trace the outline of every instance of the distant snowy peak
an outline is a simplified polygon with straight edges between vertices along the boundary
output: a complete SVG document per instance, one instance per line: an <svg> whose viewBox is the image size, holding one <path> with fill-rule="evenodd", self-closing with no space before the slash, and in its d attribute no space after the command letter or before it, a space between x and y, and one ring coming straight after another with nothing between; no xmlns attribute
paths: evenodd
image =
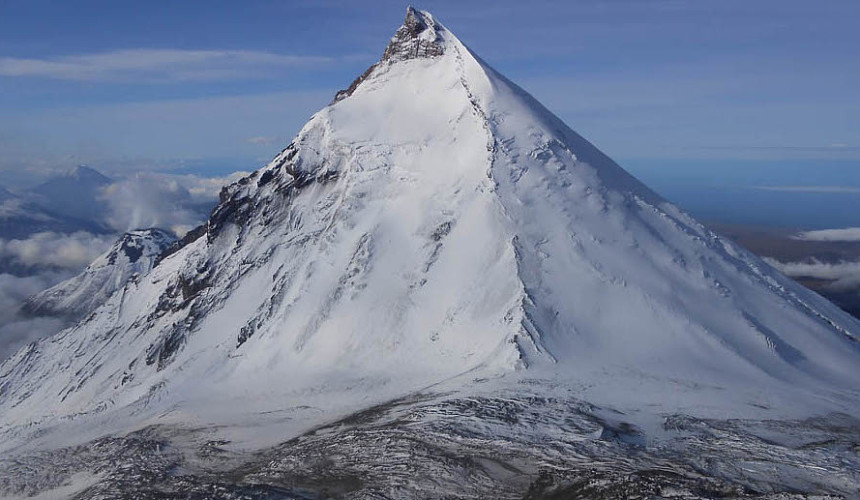
<svg viewBox="0 0 860 500"><path fill-rule="evenodd" d="M114 181L94 169L81 165L61 174L51 178L27 191L24 195L31 201L49 211L62 217L70 217L86 221L102 221L106 211L106 205L102 198L104 189Z"/></svg>
<svg viewBox="0 0 860 500"><path fill-rule="evenodd" d="M79 165L66 172L64 176L77 181L104 185L112 182L112 180L97 170L85 165Z"/></svg>
<svg viewBox="0 0 860 500"><path fill-rule="evenodd" d="M52 195L63 190L74 189L91 189L105 186L111 183L111 179L100 172L90 167L84 165L80 165L73 168L53 177L38 185L29 190L30 192L49 195Z"/></svg>
<svg viewBox="0 0 860 500"><path fill-rule="evenodd" d="M80 274L39 293L28 299L24 306L24 311L31 315L42 316L56 316L74 320L85 317L108 299L111 295L125 286L131 277L144 275L152 269L159 257L177 239L172 233L155 228L130 231L117 240L108 251L101 255Z"/></svg>

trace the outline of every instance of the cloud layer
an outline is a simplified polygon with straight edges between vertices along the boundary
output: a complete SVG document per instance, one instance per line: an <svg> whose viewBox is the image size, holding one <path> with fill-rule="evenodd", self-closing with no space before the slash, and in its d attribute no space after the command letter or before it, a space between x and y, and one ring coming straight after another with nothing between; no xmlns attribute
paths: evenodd
<svg viewBox="0 0 860 500"><path fill-rule="evenodd" d="M28 297L78 273L98 256L108 249L117 238L116 234L98 235L82 231L66 234L49 230L18 239L0 239L0 361L31 341L51 335L68 326L63 320L52 318L33 318L19 313L20 307ZM210 178L193 175L177 175L155 172L141 172L117 180L103 189L100 200L105 206L105 221L118 232L144 227L159 227L172 230L180 235L203 222L214 204L222 187L248 173L239 171L226 177ZM23 276L14 275L9 272L29 275Z"/></svg>
<svg viewBox="0 0 860 500"><path fill-rule="evenodd" d="M102 198L108 205L107 224L120 232L141 228L156 227L170 230L180 236L203 222L215 203L221 188L225 185L247 174L247 172L237 172L226 177L209 178L192 175L174 175L151 172L140 172L107 186L103 191Z"/></svg>
<svg viewBox="0 0 860 500"><path fill-rule="evenodd" d="M0 274L0 362L23 346L37 339L54 334L64 327L65 323L61 320L53 318L29 318L21 316L18 312L21 304L27 297L72 275L68 272L46 272L37 275L25 277L19 277L8 274Z"/></svg>
<svg viewBox="0 0 860 500"><path fill-rule="evenodd" d="M825 288L836 292L850 291L860 287L860 261L843 261L835 263L826 263L814 258L804 262L792 262L784 263L771 258L764 258L767 262L789 277L796 278L810 278L831 281Z"/></svg>
<svg viewBox="0 0 860 500"><path fill-rule="evenodd" d="M327 63L332 59L324 57L287 55L261 51L237 50L124 49L107 52L38 59L5 57L0 59L0 76L13 77L35 77L88 82L148 82L152 83L236 79L250 79L271 76L273 70Z"/></svg>
<svg viewBox="0 0 860 500"><path fill-rule="evenodd" d="M769 191L789 192L808 193L820 193L843 194L860 194L860 187L842 186L755 186L754 189Z"/></svg>
<svg viewBox="0 0 860 500"><path fill-rule="evenodd" d="M12 239L8 240L0 239L0 261L6 261L16 267L74 271L76 272L82 269L108 248L117 237L110 235L97 235L87 232L80 231L70 234L64 234L52 232L45 232L37 233L25 239Z"/></svg>
<svg viewBox="0 0 860 500"><path fill-rule="evenodd" d="M811 241L846 242L860 241L860 227L850 227L848 228L817 230L802 232L795 236L795 239Z"/></svg>

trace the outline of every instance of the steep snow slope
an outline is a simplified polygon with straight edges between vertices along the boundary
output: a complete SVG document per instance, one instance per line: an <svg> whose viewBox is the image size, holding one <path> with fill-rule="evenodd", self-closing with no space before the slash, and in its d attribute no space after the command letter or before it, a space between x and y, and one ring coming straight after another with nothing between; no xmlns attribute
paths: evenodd
<svg viewBox="0 0 860 500"><path fill-rule="evenodd" d="M144 275L150 271L159 257L177 238L171 233L155 228L130 231L123 235L104 253L79 274L39 293L28 299L23 307L24 311L32 315L58 316L74 320L79 320L92 312L112 295L123 288L130 279Z"/></svg>
<svg viewBox="0 0 860 500"><path fill-rule="evenodd" d="M588 401L630 412L647 424L651 416L680 412L710 417L793 416L859 409L860 353L856 321L820 297L786 279L762 261L712 233L649 190L513 84L487 66L430 15L411 10L380 61L309 121L293 142L265 168L226 188L203 233L167 258L140 280L132 281L81 324L17 353L0 367L0 419L7 447L31 438L34 429L85 427L92 433L168 421L250 425L278 423L280 440L341 414L417 390L468 392L489 379L491 387L563 387ZM92 430L95 416L112 425Z"/></svg>

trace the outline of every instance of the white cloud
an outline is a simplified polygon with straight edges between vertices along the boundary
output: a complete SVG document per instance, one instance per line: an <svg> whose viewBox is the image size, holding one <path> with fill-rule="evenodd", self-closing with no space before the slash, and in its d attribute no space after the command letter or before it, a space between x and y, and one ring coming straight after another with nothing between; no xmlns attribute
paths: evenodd
<svg viewBox="0 0 860 500"><path fill-rule="evenodd" d="M62 320L51 318L27 318L19 314L19 308L26 298L68 277L73 273L66 272L45 271L33 276L19 277L8 274L0 274L0 362L23 346L37 339L54 334L67 325Z"/></svg>
<svg viewBox="0 0 860 500"><path fill-rule="evenodd" d="M192 175L174 176L178 182L187 188L194 200L198 202L213 201L217 200L220 192L223 187L237 181L241 178L250 174L250 172L244 171L238 171L223 177L203 177Z"/></svg>
<svg viewBox="0 0 860 500"><path fill-rule="evenodd" d="M180 236L204 221L215 204L222 187L249 173L237 172L225 177L210 178L193 175L176 175L154 172L140 172L116 182L104 188L102 199L108 203L108 214L105 221L112 227L121 232L140 228L157 227L171 230Z"/></svg>
<svg viewBox="0 0 860 500"><path fill-rule="evenodd" d="M70 234L63 234L51 232L37 233L25 239L12 239L8 240L0 239L0 259L9 261L20 266L28 267L51 268L79 271L107 249L116 238L112 235L97 235L86 232L80 231Z"/></svg>
<svg viewBox="0 0 860 500"><path fill-rule="evenodd" d="M32 59L5 57L0 59L0 76L15 77L36 77L91 82L164 82L259 78L273 75L274 70L324 63L332 60L324 57L286 55L260 51L223 50L130 49L91 54L84 54L42 59Z"/></svg>
<svg viewBox="0 0 860 500"><path fill-rule="evenodd" d="M47 271L38 275L23 277L14 276L9 274L0 273L0 318L10 317L20 306L24 299L72 275L72 273L59 271Z"/></svg>
<svg viewBox="0 0 860 500"><path fill-rule="evenodd" d="M256 137L251 137L246 141L252 144L263 145L269 145L274 144L282 140L276 137L260 136Z"/></svg>
<svg viewBox="0 0 860 500"><path fill-rule="evenodd" d="M24 277L0 273L0 361L28 343L55 333L68 325L56 318L31 318L19 313L20 308L27 297L76 274L106 250L116 239L116 235L97 235L85 232L67 234L41 232L24 239L0 239L0 265L30 270L34 274ZM208 212L215 203L222 187L249 173L237 172L225 177L210 178L193 175L177 175L155 172L142 172L109 184L102 194L107 207L106 219L117 231L154 226L170 229L181 235L205 220Z"/></svg>
<svg viewBox="0 0 860 500"><path fill-rule="evenodd" d="M834 242L841 241L845 242L856 241L860 241L860 227L851 227L845 228L807 231L797 234L793 239L812 241L827 241Z"/></svg>
<svg viewBox="0 0 860 500"><path fill-rule="evenodd" d="M812 193L852 194L860 194L860 187L844 186L755 186L754 189L769 191L791 192Z"/></svg>
<svg viewBox="0 0 860 500"><path fill-rule="evenodd" d="M860 287L860 262L842 261L835 263L826 263L814 258L804 262L790 262L786 263L765 257L766 261L787 276L794 278L812 278L831 281L827 288L836 291L848 291Z"/></svg>

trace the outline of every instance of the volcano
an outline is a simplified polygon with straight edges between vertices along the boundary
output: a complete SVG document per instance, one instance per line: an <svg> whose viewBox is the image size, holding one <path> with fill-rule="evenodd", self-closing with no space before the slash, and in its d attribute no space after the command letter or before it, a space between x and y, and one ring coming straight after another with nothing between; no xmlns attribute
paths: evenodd
<svg viewBox="0 0 860 500"><path fill-rule="evenodd" d="M627 483L639 493L668 485L698 496L782 491L845 494L860 484L856 471L860 404L860 323L824 299L790 280L756 257L709 230L642 184L517 86L492 69L429 13L411 9L380 59L305 125L296 138L265 167L225 188L208 222L166 253L151 271L132 280L78 325L21 350L0 367L0 448L26 462L58 448L72 457L142 443L165 443L232 457L216 467L146 448L155 457L125 468L139 473L93 471L80 495L106 494L118 483L141 499L153 494L143 472L175 459L187 473L152 475L177 493L221 484L225 496L390 498L427 497L513 497ZM823 433L840 443L855 442L853 458L847 450L785 452L786 443L804 444ZM778 463L779 470L741 466L738 455Z"/></svg>

